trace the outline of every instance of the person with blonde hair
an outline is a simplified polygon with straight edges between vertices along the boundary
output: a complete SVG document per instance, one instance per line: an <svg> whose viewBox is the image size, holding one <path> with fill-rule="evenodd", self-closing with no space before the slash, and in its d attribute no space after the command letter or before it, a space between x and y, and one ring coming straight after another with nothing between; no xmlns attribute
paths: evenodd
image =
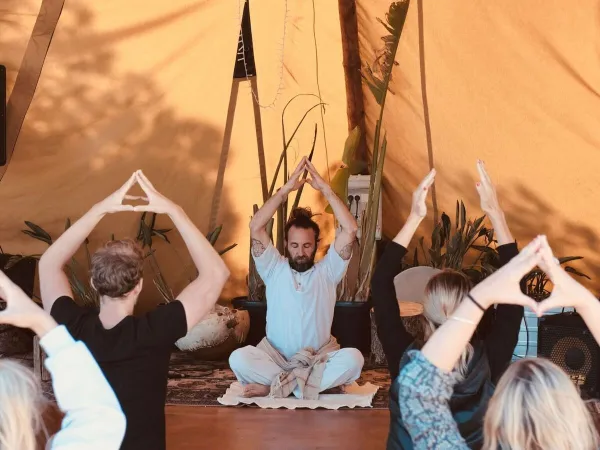
<svg viewBox="0 0 600 450"><path fill-rule="evenodd" d="M40 344L47 355L45 364L52 377L53 389L59 407L65 415L60 431L48 441L46 448L52 450L70 449L93 450L118 450L125 434L126 420L115 394L84 343L74 341L63 325L59 327L52 317L37 305L0 270L0 298L6 302L6 308L0 312L0 323L30 329L40 337ZM37 448L37 437L45 429L42 418L45 402L40 385L31 370L10 359L0 359L0 450L33 450Z"/></svg>
<svg viewBox="0 0 600 450"><path fill-rule="evenodd" d="M56 240L42 256L39 264L40 290L44 308L76 337L86 343L97 360L115 391L126 415L128 424L122 450L162 450L166 448L165 411L169 362L175 342L186 335L214 306L229 275L226 265L211 244L181 208L158 191L141 171L136 171L122 187L95 205ZM100 301L99 309L82 307L74 302L71 287L64 268L94 228L105 215L122 211L141 211L168 215L183 238L198 272L198 276L182 290L175 300L137 317L133 313L143 286L144 253L138 244L130 239L109 241L91 257L91 285L97 291ZM145 197L127 195L129 191L137 183L145 193ZM141 200L149 203L140 205L123 204L125 200Z"/></svg>
<svg viewBox="0 0 600 450"><path fill-rule="evenodd" d="M407 351L421 347L439 326L446 322L471 289L471 282L463 273L446 269L431 277L425 288L423 303L423 329L417 339L407 331L402 321L393 279L401 272L408 246L416 230L427 214L426 198L436 176L435 168L423 180L413 194L411 212L404 226L392 242L388 243L376 267L371 284L373 304L378 336L382 344L392 380L396 380L401 369L408 361ZM462 435L472 448L479 448L483 442L483 419L488 402L494 391L494 385L510 362L517 342L523 309L520 305L499 305L497 309L488 311L485 329L465 347L454 369L460 381L456 384L450 402L450 407ZM480 177L477 187L483 209L495 230L498 244L499 266L503 266L518 254L518 248L511 234L499 204L495 189L482 161L478 161L477 166ZM409 433L404 425L398 401L398 384L393 382L390 389L390 426L387 443L387 450L410 449L414 448Z"/></svg>
<svg viewBox="0 0 600 450"><path fill-rule="evenodd" d="M447 321L436 330L420 351L409 351L409 363L402 369L397 382L400 394L399 402L403 420L416 449L450 448L455 449L466 449L470 448L460 433L448 405L457 379L453 370L486 310L494 304L527 306L540 315L549 310L560 307L576 307L596 341L600 343L600 304L594 296L564 271L552 253L545 236L539 236L526 247L507 265L474 287ZM546 359L522 359L510 366L503 375L489 404L484 421L484 450L510 449L529 450L598 450L599 439L591 416L573 383L559 367ZM521 292L519 281L537 265L546 273L554 285L551 297L538 304Z"/></svg>

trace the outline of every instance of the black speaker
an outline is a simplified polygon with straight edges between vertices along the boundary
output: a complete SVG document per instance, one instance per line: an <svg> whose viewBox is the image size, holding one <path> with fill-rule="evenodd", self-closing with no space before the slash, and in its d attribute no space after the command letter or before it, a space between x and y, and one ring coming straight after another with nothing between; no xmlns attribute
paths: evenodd
<svg viewBox="0 0 600 450"><path fill-rule="evenodd" d="M7 150L6 127L6 68L4 65L0 65L0 166L5 165L7 160Z"/></svg>
<svg viewBox="0 0 600 450"><path fill-rule="evenodd" d="M583 398L599 398L598 385L600 365L600 348L579 314L572 312L545 316L539 319L538 334L538 356L548 358L564 370L579 389Z"/></svg>

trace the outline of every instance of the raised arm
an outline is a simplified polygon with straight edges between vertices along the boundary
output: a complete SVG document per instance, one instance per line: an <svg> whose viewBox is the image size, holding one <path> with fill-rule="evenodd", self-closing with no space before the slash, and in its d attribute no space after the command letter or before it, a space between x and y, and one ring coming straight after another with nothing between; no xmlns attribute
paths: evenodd
<svg viewBox="0 0 600 450"><path fill-rule="evenodd" d="M158 192L142 172L138 171L136 175L137 180L147 196L148 205L136 206L134 211L147 211L168 214L182 237L198 271L198 276L176 297L185 308L188 330L195 326L215 305L230 274L229 270L220 256L209 242L180 207Z"/></svg>
<svg viewBox="0 0 600 450"><path fill-rule="evenodd" d="M470 339L483 315L483 311L496 302L529 306L534 310L538 309L536 303L522 293L519 284L521 278L541 260L540 250L543 238L537 238L507 265L477 285L458 307L450 318L435 331L420 351L410 352L411 360L405 367L399 376L400 390L400 407L404 422L417 448L437 448L445 444L448 448L469 449L460 433L450 410L448 402L452 394L455 379L451 372Z"/></svg>
<svg viewBox="0 0 600 450"><path fill-rule="evenodd" d="M126 421L116 396L93 357L83 343L74 341L64 326L59 326L49 314L40 308L32 301L0 270L0 297L6 301L8 307L0 313L0 323L31 329L40 337L40 344L48 356L45 363L52 376L53 387L59 408L65 413L61 429L51 440L48 449L119 449L125 433Z"/></svg>
<svg viewBox="0 0 600 450"><path fill-rule="evenodd" d="M485 325L490 324L485 337L485 343L493 381L497 380L511 361L514 350L518 342L519 332L524 310L521 305L499 304L495 310L491 308L486 312L486 316ZM498 243L498 250L500 258L500 263L502 267L518 254L518 249L505 218L505 215L499 203L495 187L485 168L484 162L478 159L477 168L480 179L476 184L480 199L482 209L490 220L494 229Z"/></svg>
<svg viewBox="0 0 600 450"><path fill-rule="evenodd" d="M314 189L320 191L329 203L333 211L334 215L342 230L336 234L334 245L335 249L342 259L349 260L352 254L352 249L356 236L358 226L355 218L344 203L320 175L312 163L306 159L306 166L311 176L307 181Z"/></svg>
<svg viewBox="0 0 600 450"><path fill-rule="evenodd" d="M136 182L135 172L122 187L102 201L93 206L89 211L62 234L43 254L39 263L39 270L40 288L43 305L46 311L50 312L54 303L59 297L66 296L72 297L72 291L67 277L63 269L77 251L94 228L106 214L123 211L133 211L133 205L123 205L123 199L137 199L137 197L125 195Z"/></svg>
<svg viewBox="0 0 600 450"><path fill-rule="evenodd" d="M514 242L514 239L507 224L504 213L498 201L496 190L487 172L483 161L478 160L477 165L478 172L480 177L480 181L476 185L480 198L482 209L490 220L494 229L497 240L499 245L506 245Z"/></svg>
<svg viewBox="0 0 600 450"><path fill-rule="evenodd" d="M433 169L421 183L413 194L411 211L405 224L393 241L388 244L374 271L371 283L372 297L378 336L381 342L388 364L390 374L393 380L398 376L400 361L406 349L413 340L413 336L406 330L402 321L394 284L394 278L400 273L402 266L402 261L407 251L408 246L418 227L427 214L426 198L435 177L435 169Z"/></svg>
<svg viewBox="0 0 600 450"><path fill-rule="evenodd" d="M549 298L541 302L538 306L538 317L544 313L555 308L574 307L584 320L597 343L600 343L600 302L594 295L565 271L553 254L551 249L548 245L544 245L542 249L542 260L540 264L541 269L545 271L553 284L552 292Z"/></svg>
<svg viewBox="0 0 600 450"><path fill-rule="evenodd" d="M298 189L305 183L305 179L299 179L306 167L306 157L303 157L299 164L291 175L287 183L280 188L274 195L269 198L253 217L250 223L250 233L252 245L251 249L254 257L260 257L268 246L270 242L270 238L266 228L269 222L281 204L287 200L289 194Z"/></svg>

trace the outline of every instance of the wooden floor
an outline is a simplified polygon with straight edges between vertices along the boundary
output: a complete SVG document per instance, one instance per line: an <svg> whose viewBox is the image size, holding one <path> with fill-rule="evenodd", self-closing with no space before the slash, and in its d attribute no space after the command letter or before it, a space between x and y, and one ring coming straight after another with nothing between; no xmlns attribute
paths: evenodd
<svg viewBox="0 0 600 450"><path fill-rule="evenodd" d="M167 450L213 449L218 450L301 450L324 449L361 450L384 449L389 425L389 412L385 410L358 409L337 411L323 410L268 410L253 408L166 406Z"/></svg>

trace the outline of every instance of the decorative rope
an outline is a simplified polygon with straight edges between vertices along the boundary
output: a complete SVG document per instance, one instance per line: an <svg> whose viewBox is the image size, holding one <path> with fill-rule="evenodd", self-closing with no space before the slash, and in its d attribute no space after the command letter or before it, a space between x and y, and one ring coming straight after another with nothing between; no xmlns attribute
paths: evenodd
<svg viewBox="0 0 600 450"><path fill-rule="evenodd" d="M283 26L283 35L280 50L280 58L279 81L276 93L272 101L268 104L264 105L259 102L258 95L252 87L252 85L250 88L255 101L258 106L265 109L269 108L273 108L280 95L283 88L283 74L284 62L285 40L287 32L287 21L289 12L288 5L288 0L284 0L285 12ZM247 68L247 64L244 53L245 44L243 34L241 31L242 17L240 11L243 11L242 0L238 0L238 22L240 26L241 51L238 47L237 58L243 62L247 81L250 81ZM244 0L244 5L248 0Z"/></svg>
<svg viewBox="0 0 600 450"><path fill-rule="evenodd" d="M313 34L315 53L316 77L316 81L319 99L320 102L324 102L323 101L321 94L320 84L319 79L319 69L318 48L316 34L316 15L315 2L316 1L312 0L313 20ZM324 121L324 115L325 107L323 104L320 109L320 113L323 133L324 146L325 150L327 172L328 182L331 183L330 170L327 142L326 135L326 129Z"/></svg>

